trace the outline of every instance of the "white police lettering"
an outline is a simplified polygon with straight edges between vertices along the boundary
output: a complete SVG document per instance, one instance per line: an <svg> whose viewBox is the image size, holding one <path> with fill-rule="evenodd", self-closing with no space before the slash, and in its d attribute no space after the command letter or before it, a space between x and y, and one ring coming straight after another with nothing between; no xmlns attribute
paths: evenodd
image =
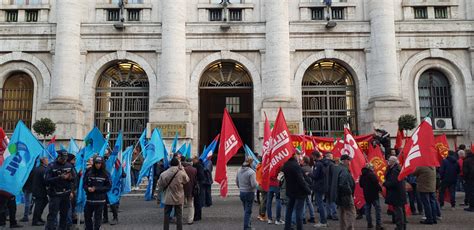
<svg viewBox="0 0 474 230"><path fill-rule="evenodd" d="M230 150L238 144L238 143L233 133L225 142L225 155L227 155Z"/></svg>
<svg viewBox="0 0 474 230"><path fill-rule="evenodd" d="M404 167L406 168L410 166L410 161L419 157L421 157L421 154L420 149L418 143L418 133L420 129L421 125L417 129L412 136L413 143L412 148L411 148L405 161Z"/></svg>

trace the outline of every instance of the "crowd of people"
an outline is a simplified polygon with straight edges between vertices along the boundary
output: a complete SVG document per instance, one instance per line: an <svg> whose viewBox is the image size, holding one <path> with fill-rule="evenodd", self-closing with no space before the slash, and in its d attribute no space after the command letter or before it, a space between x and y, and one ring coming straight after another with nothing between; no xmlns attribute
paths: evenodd
<svg viewBox="0 0 474 230"><path fill-rule="evenodd" d="M354 203L354 195L356 187L356 183L350 171L351 158L347 155L343 155L338 159L334 158L332 153L322 153L315 151L309 156L305 156L296 150L292 158L284 164L277 178L270 178L270 189L264 190L262 186L262 168L261 164L252 169L253 158L246 159L237 175L236 181L240 191L240 196L244 209L244 230L252 229L251 221L253 200L256 193L259 206L257 219L269 224L284 225L285 230L296 229L301 230L305 224L310 223L317 228L326 228L330 226L328 220L339 221L340 229L354 229L355 219L361 219L365 216L368 229L386 229L382 222L381 196L388 207L387 213L391 216L392 222L397 230L407 230L406 212L420 216L420 224L427 225L437 224L442 218L442 212L447 195L452 209L456 207L456 190L465 190L464 211L474 212L474 155L470 150L466 150L465 145L460 145L457 151L450 151L447 157L442 162L440 168L430 167L418 167L415 172L402 181L397 180L401 169L400 163L395 154L387 155L387 167L382 184L377 177L372 166L369 162L362 170L358 181L363 193L365 204L362 208L357 209ZM272 211L273 201L276 206L276 217ZM375 211L375 224L372 215L372 206ZM286 206L284 216L282 206ZM316 215L314 205L317 211L320 215Z"/></svg>

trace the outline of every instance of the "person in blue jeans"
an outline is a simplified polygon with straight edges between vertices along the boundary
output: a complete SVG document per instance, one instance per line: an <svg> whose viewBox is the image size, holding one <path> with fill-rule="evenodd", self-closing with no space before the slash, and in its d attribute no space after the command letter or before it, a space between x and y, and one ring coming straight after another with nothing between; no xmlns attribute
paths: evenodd
<svg viewBox="0 0 474 230"><path fill-rule="evenodd" d="M303 229L303 224L302 215L304 206L304 202L306 198L311 192L309 186L306 182L304 178L304 173L302 168L298 163L296 157L299 156L295 154L284 164L281 170L284 174L286 182L286 194L288 198L288 203L286 211L285 222L285 230L289 230L292 229L291 222L293 210L295 210L296 214L296 224L297 230Z"/></svg>
<svg viewBox="0 0 474 230"><path fill-rule="evenodd" d="M385 229L382 227L381 214L381 210L379 198L379 194L382 190L378 180L370 164L362 169L362 173L359 180L360 187L363 189L364 198L366 202L365 207L365 212L368 228L374 228L372 221L371 211L372 205L375 209L376 225L376 229L379 230Z"/></svg>
<svg viewBox="0 0 474 230"><path fill-rule="evenodd" d="M335 164L332 161L332 154L327 153L325 159L320 152L316 151L312 153L313 158L316 162L312 172L309 176L312 178L312 189L315 195L316 200L316 204L318 208L319 216L319 222L313 227L323 228L328 227L326 210L323 199L324 195L328 192L329 188L329 168ZM334 211L335 213L335 206Z"/></svg>
<svg viewBox="0 0 474 230"><path fill-rule="evenodd" d="M240 191L240 199L242 203L244 210L244 230L251 230L251 220L250 222L252 211L252 207L255 196L256 188L257 188L256 173L251 167L253 161L252 157L245 160L242 166L239 170L236 177L236 184Z"/></svg>
<svg viewBox="0 0 474 230"><path fill-rule="evenodd" d="M268 224L273 224L280 225L284 223L281 219L281 214L282 206L280 196L280 187L278 186L270 186L269 192L267 194L267 210ZM272 210L272 201L275 196L276 210L276 219L277 220L273 221ZM277 183L278 185L278 180Z"/></svg>

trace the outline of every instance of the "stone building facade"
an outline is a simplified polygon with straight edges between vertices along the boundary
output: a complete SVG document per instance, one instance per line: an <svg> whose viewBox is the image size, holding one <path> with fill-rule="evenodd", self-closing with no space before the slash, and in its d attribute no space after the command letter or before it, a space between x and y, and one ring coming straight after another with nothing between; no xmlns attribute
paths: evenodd
<svg viewBox="0 0 474 230"><path fill-rule="evenodd" d="M57 139L82 138L95 124L103 131L114 134L123 129L129 142L137 138L144 127L159 127L169 141L177 130L182 139L191 140L195 150L209 143L219 131L223 108L228 107L244 142L258 150L266 114L273 121L279 107L283 108L288 124L293 132L327 136L339 135L343 124L349 122L356 133L369 133L375 128L383 128L395 136L398 116L409 113L420 119L431 112L437 133L446 133L451 143L470 143L474 136L474 94L473 90L474 56L474 0L331 0L127 0L72 0L0 0L0 87L2 91L2 126L12 131L14 120L21 118L29 125L35 120L47 116L57 123Z"/></svg>

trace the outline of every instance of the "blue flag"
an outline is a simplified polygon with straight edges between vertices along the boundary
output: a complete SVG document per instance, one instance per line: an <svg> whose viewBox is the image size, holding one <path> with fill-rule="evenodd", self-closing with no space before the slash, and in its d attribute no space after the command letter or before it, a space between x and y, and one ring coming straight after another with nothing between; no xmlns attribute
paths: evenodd
<svg viewBox="0 0 474 230"><path fill-rule="evenodd" d="M166 149L166 146L164 146L164 153L163 163L164 163L163 165L165 170L169 168L169 154ZM164 143L162 144L164 145Z"/></svg>
<svg viewBox="0 0 474 230"><path fill-rule="evenodd" d="M99 153L99 156L104 157L109 145L109 135L107 135L107 137L102 147L98 153Z"/></svg>
<svg viewBox="0 0 474 230"><path fill-rule="evenodd" d="M179 152L182 156L186 156L187 150L187 144L185 143L183 143L177 152L178 154Z"/></svg>
<svg viewBox="0 0 474 230"><path fill-rule="evenodd" d="M106 170L109 172L111 172L112 168L114 165L118 155L120 155L121 151L122 151L123 139L123 135L121 131L120 131L114 146L108 160L106 162Z"/></svg>
<svg viewBox="0 0 474 230"><path fill-rule="evenodd" d="M145 201L149 201L153 199L152 195L153 181L153 177L154 171L153 167L152 167L149 172L148 177L148 183L145 194Z"/></svg>
<svg viewBox="0 0 474 230"><path fill-rule="evenodd" d="M139 140L140 145L142 154L145 159L146 152L145 150L146 150L147 141L146 138L147 129L145 128L140 137Z"/></svg>
<svg viewBox="0 0 474 230"><path fill-rule="evenodd" d="M256 157L254 153L248 146L248 145L245 144L244 147L246 158L251 158L253 159L252 168L255 169L256 169L256 167L260 162L257 157Z"/></svg>
<svg viewBox="0 0 474 230"><path fill-rule="evenodd" d="M205 167L208 161L209 161L208 159L212 156L214 152L216 147L217 147L218 140L219 134L211 143L207 148L208 149L205 149L200 157L200 158L203 162L203 164Z"/></svg>
<svg viewBox="0 0 474 230"><path fill-rule="evenodd" d="M62 144L60 144L60 150L62 150L67 151L66 147Z"/></svg>
<svg viewBox="0 0 474 230"><path fill-rule="evenodd" d="M88 134L84 139L86 148L86 153L84 158L86 161L96 153L99 153L104 145L106 141L103 136L99 129L95 126Z"/></svg>
<svg viewBox="0 0 474 230"><path fill-rule="evenodd" d="M86 193L83 187L85 170L86 168L86 164L87 160L85 160L84 155L85 157L86 148L84 148L79 151L78 156L76 160L76 170L81 176L80 175L79 185L77 191L76 206L76 210L74 210L78 213L82 213L84 210L85 205L86 201Z"/></svg>
<svg viewBox="0 0 474 230"><path fill-rule="evenodd" d="M17 124L4 155L8 155L0 169L0 189L14 195L19 195L35 164L36 159L42 152L44 148L22 121L19 121Z"/></svg>
<svg viewBox="0 0 474 230"><path fill-rule="evenodd" d="M79 153L79 148L76 143L74 139L72 138L71 137L67 151L72 154L77 155L78 151Z"/></svg>
<svg viewBox="0 0 474 230"><path fill-rule="evenodd" d="M120 195L124 195L127 194L131 192L131 165L133 153L133 146L129 146L123 153L122 158L122 165L124 165L124 167L123 169L126 175L122 184L122 194Z"/></svg>
<svg viewBox="0 0 474 230"><path fill-rule="evenodd" d="M112 167L112 172L109 174L111 179L111 183L112 183L111 189L107 194L108 199L110 204L117 204L120 200L121 193L122 189L122 169L121 165L115 164L114 165L113 169ZM115 161L121 162L121 158L120 160L118 156Z"/></svg>
<svg viewBox="0 0 474 230"><path fill-rule="evenodd" d="M171 153L173 153L173 155L176 151L177 146L178 142L178 132L176 132L175 137L172 143L171 149Z"/></svg>
<svg viewBox="0 0 474 230"><path fill-rule="evenodd" d="M144 156L144 161L138 177L137 183L140 184L143 177L147 176L149 173L150 169L153 165L159 161L164 158L164 147L162 138L157 129L154 129L150 140L146 146L145 150L146 154Z"/></svg>
<svg viewBox="0 0 474 230"><path fill-rule="evenodd" d="M191 143L188 143L188 146L186 150L186 154L185 155L186 159L191 159Z"/></svg>
<svg viewBox="0 0 474 230"><path fill-rule="evenodd" d="M44 153L44 157L46 157L48 158L48 162L54 162L58 155L55 148L55 143L53 142L54 143L50 143L47 147L46 151Z"/></svg>

